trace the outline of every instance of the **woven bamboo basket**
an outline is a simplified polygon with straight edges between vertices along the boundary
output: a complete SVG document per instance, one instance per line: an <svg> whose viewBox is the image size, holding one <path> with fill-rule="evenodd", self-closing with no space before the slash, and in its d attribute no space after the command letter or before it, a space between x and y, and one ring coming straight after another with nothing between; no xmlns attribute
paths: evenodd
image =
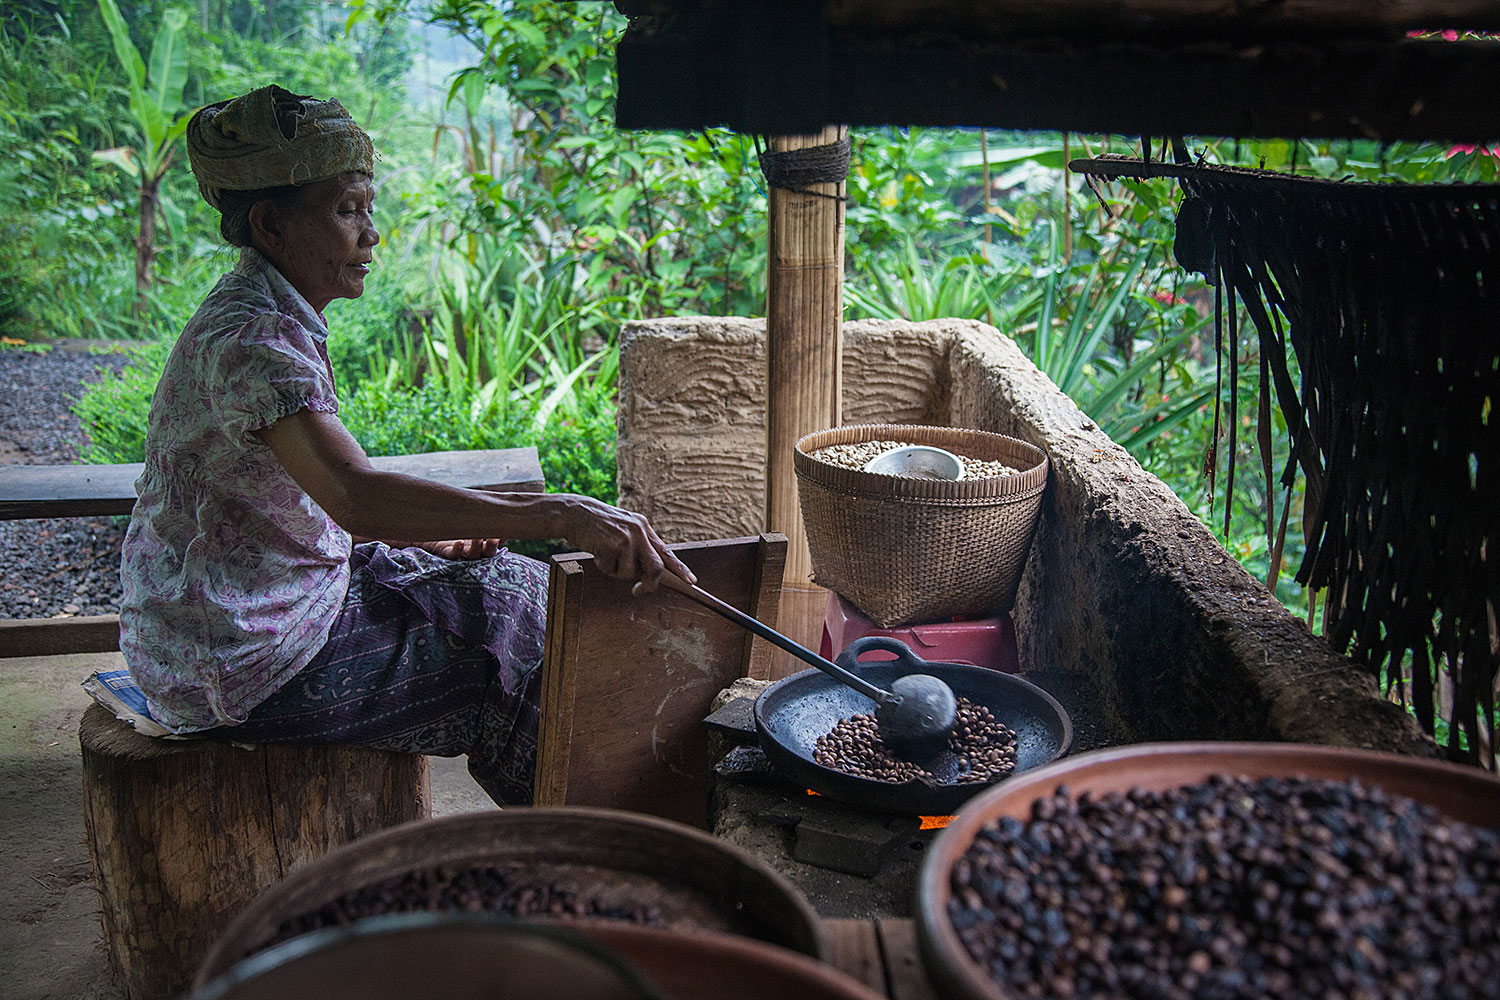
<svg viewBox="0 0 1500 1000"><path fill-rule="evenodd" d="M881 627L996 615L1012 608L1037 522L1049 467L1045 453L1028 443L1000 434L960 428L889 424L844 426L807 434L796 443L794 458L799 497L816 583L840 594ZM875 439L941 447L963 458L1002 462L1021 471L1013 476L951 481L892 477L836 466L813 458L810 454L831 445L862 443Z"/></svg>

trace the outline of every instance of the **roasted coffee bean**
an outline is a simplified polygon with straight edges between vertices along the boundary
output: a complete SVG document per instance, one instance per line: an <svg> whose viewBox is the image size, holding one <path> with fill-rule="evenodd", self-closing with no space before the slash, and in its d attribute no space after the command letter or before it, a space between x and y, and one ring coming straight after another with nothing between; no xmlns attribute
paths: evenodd
<svg viewBox="0 0 1500 1000"><path fill-rule="evenodd" d="M1017 996L1146 997L1322 999L1326 997L1464 1000L1493 997L1500 978L1500 831L1447 820L1430 807L1355 781L1216 778L1163 792L1143 790L1073 798L1065 787L1033 804L1028 822L1006 817L987 824L952 869L948 917L971 957L1000 985Z"/></svg>
<svg viewBox="0 0 1500 1000"><path fill-rule="evenodd" d="M517 917L542 916L549 918L584 917L622 920L654 927L663 923L662 911L654 905L614 905L587 898L554 883L537 881L513 866L492 866L461 868L441 866L416 871L347 893L311 912L283 922L267 946L318 929L344 925L374 915L419 911L487 912Z"/></svg>
<svg viewBox="0 0 1500 1000"><path fill-rule="evenodd" d="M935 775L920 764L897 757L886 748L880 737L874 714L858 714L841 721L827 734L816 741L813 759L818 764L857 776L895 783L921 779L940 782ZM959 773L952 783L989 783L1014 771L1016 757L1015 734L1007 727L995 720L989 709L959 696L954 727L949 737L947 752L957 759Z"/></svg>

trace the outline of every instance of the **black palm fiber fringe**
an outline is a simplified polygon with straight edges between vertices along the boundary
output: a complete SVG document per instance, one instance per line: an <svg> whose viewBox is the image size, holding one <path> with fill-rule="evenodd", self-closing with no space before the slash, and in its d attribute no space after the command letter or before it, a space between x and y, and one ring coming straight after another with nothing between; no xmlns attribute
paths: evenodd
<svg viewBox="0 0 1500 1000"><path fill-rule="evenodd" d="M1426 732L1434 734L1439 705L1447 706L1449 756L1494 767L1495 697L1500 665L1500 385L1500 187L1339 183L1227 168L1200 168L1177 175L1188 197L1179 216L1178 259L1240 298L1253 325L1292 438L1292 457L1281 479L1289 487L1299 466L1307 481L1306 554L1295 578L1304 586L1329 592L1326 636L1410 703ZM1302 373L1299 391L1289 370L1288 348Z"/></svg>

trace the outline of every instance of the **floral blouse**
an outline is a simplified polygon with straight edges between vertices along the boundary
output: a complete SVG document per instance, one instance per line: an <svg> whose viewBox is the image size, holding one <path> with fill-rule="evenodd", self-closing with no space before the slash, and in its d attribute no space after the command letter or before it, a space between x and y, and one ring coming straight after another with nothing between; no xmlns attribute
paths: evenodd
<svg viewBox="0 0 1500 1000"><path fill-rule="evenodd" d="M292 678L321 648L346 595L351 540L297 484L255 432L300 409L337 413L336 392L325 348L326 322L260 253L244 248L236 267L221 279L186 326L167 362L150 407L144 472L135 485L138 497L122 549L121 647L130 673L148 698L153 717L177 733L242 722L248 712Z"/></svg>

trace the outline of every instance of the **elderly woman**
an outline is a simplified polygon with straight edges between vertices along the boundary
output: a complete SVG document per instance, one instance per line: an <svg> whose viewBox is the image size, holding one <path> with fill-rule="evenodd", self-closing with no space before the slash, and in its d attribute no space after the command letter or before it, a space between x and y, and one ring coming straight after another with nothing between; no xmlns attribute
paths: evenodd
<svg viewBox="0 0 1500 1000"><path fill-rule="evenodd" d="M642 517L580 495L480 493L375 469L342 423L325 345L327 304L361 295L379 237L373 223L373 145L338 102L312 100L272 86L199 110L187 130L190 163L203 195L222 215L221 232L241 253L188 323L170 356L150 409L145 466L122 554L121 646L132 678L147 696L152 716L173 733L205 732L239 740L342 743L449 756L468 754L470 773L501 804L530 802L547 577L543 565L502 549L498 540L562 538L592 553L603 572L654 588L665 568L692 579Z"/></svg>

